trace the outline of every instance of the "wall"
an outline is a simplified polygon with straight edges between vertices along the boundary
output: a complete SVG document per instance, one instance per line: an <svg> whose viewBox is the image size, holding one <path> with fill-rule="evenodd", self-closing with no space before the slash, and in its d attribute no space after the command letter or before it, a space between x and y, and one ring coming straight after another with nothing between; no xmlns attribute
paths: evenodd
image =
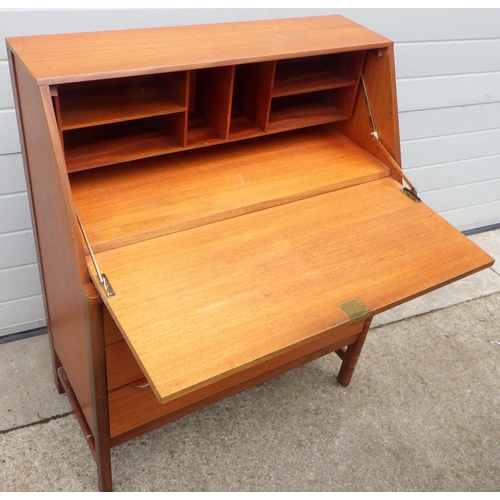
<svg viewBox="0 0 500 500"><path fill-rule="evenodd" d="M23 170L4 41L5 37L37 34L206 23L340 13L394 40L403 160L403 167L425 201L461 231L500 223L500 10L474 9L162 9L136 10L26 10L0 9L0 331L1 336L43 327L45 322Z"/></svg>

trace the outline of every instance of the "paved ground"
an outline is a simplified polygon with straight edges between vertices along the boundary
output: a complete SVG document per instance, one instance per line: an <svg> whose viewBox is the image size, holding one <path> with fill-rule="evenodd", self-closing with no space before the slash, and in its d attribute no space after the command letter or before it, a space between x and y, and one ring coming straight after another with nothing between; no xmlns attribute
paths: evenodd
<svg viewBox="0 0 500 500"><path fill-rule="evenodd" d="M500 345L491 341L500 342L500 263L494 267L378 317L375 326L369 334L351 385L345 389L334 381L341 361L333 354L122 445L112 450L115 491L500 491ZM41 336L0 345L0 491L95 491L97 486L95 464L66 398L57 394L53 385L46 334ZM470 237L500 261L500 230Z"/></svg>

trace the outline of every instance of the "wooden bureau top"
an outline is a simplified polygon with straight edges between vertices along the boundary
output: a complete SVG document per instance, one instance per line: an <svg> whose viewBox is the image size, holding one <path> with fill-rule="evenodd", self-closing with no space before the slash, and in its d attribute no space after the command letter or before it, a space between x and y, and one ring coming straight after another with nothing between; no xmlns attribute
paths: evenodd
<svg viewBox="0 0 500 500"><path fill-rule="evenodd" d="M173 71L288 58L391 46L392 41L339 15L328 16L171 27L83 33L63 34L8 38L7 43L40 85L51 84Z"/></svg>

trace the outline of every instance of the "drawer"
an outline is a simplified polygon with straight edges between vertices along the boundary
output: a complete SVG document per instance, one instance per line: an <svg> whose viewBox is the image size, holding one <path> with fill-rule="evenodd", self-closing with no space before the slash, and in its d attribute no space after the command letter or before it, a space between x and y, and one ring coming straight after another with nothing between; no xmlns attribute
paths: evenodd
<svg viewBox="0 0 500 500"><path fill-rule="evenodd" d="M140 367L107 309L103 307L104 334L105 338L106 361L107 383L108 391L112 391L120 387L127 385L143 378L144 375Z"/></svg>
<svg viewBox="0 0 500 500"><path fill-rule="evenodd" d="M111 392L109 398L110 432L113 446L221 400L329 353L355 342L364 325L364 321L359 321L327 332L306 343L302 343L283 353L224 378L216 381L206 386L162 404L161 405L145 379L140 380Z"/></svg>
<svg viewBox="0 0 500 500"><path fill-rule="evenodd" d="M106 366L108 385L108 391L112 391L120 387L127 385L143 378L145 376L125 341L122 341L106 346Z"/></svg>
<svg viewBox="0 0 500 500"><path fill-rule="evenodd" d="M104 329L105 345L107 346L114 343L119 342L124 340L122 335L115 322L111 316L107 308L103 305L103 319Z"/></svg>

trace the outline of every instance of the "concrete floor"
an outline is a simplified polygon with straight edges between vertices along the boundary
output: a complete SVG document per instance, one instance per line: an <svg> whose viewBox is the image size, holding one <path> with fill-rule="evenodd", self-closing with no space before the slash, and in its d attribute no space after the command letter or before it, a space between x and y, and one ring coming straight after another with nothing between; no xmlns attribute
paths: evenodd
<svg viewBox="0 0 500 500"><path fill-rule="evenodd" d="M500 342L500 230L470 237L498 260L494 267L379 316L369 334L351 385L345 389L334 381L341 361L332 354L206 409L112 449L114 489L120 491L500 491L500 345L491 341ZM96 491L97 483L94 461L65 396L58 395L53 384L46 334L41 336L0 345L0 491Z"/></svg>

